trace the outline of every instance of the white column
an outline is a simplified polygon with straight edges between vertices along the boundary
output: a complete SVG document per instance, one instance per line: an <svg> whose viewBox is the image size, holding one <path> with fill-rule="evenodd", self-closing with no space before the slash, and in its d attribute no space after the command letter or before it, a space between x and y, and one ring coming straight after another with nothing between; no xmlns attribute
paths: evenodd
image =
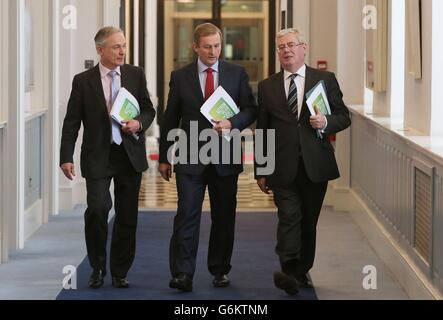
<svg viewBox="0 0 443 320"><path fill-rule="evenodd" d="M120 0L103 0L103 25L106 26L110 26L119 27L120 25L120 18L119 14L120 6Z"/></svg>
<svg viewBox="0 0 443 320"><path fill-rule="evenodd" d="M59 57L60 53L59 47L60 43L59 39L60 11L59 1L51 1L49 10L50 12L50 61L51 61L49 79L49 104L46 131L47 135L45 140L48 147L45 151L49 160L45 164L45 172L47 172L47 188L43 191L49 193L45 210L49 215L57 215L59 212L59 160L59 144L60 140L59 129L59 92L60 88L59 83L59 65L60 61Z"/></svg>
<svg viewBox="0 0 443 320"><path fill-rule="evenodd" d="M6 198L7 198L6 191L7 182L6 175L7 169L6 162L5 133L5 123L3 122L7 120L8 92L8 46L1 46L0 49L0 112L0 136L0 212L0 263L1 263L7 260L8 248L8 243L7 239L8 229ZM0 43L8 43L8 14L8 1L0 1Z"/></svg>
<svg viewBox="0 0 443 320"><path fill-rule="evenodd" d="M145 40L145 70L149 94L155 109L157 110L158 104L157 79L157 56L158 52L157 43L157 1L146 1L145 8L145 30L144 34ZM149 141L149 145L157 143L155 138L158 138L160 134L160 129L155 118L148 134L155 137Z"/></svg>
<svg viewBox="0 0 443 320"><path fill-rule="evenodd" d="M25 124L24 109L24 21L24 0L9 1L9 73L9 102L7 136L7 145L8 181L7 196L8 202L7 207L9 230L9 249L24 248L24 173L24 148L25 144L24 131Z"/></svg>
<svg viewBox="0 0 443 320"><path fill-rule="evenodd" d="M391 64L391 77L390 81L391 85L390 116L393 118L403 119L404 113L405 77L404 73L405 67L405 4L404 0L392 0L391 5L391 54L390 58Z"/></svg>
<svg viewBox="0 0 443 320"><path fill-rule="evenodd" d="M310 29L311 9L311 5L310 0L294 0L293 5L293 27L299 29L304 33L305 39L308 44L310 43ZM305 60L307 64L311 64L310 57L310 50L308 50ZM290 14L292 13L288 13L288 15Z"/></svg>
<svg viewBox="0 0 443 320"><path fill-rule="evenodd" d="M337 5L338 5L337 56L337 78L344 96L344 100L346 104L363 104L364 90L364 31L362 27L362 13L364 2L363 0L338 0ZM336 156L341 175L341 177L333 183L337 190L350 188L350 168L351 164L350 153L350 142L351 128L338 134L336 144Z"/></svg>

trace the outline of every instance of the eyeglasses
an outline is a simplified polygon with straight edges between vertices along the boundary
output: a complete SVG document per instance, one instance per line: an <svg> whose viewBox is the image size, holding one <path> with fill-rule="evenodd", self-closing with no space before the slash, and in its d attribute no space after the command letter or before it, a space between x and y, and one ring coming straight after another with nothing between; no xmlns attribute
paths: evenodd
<svg viewBox="0 0 443 320"><path fill-rule="evenodd" d="M277 47L277 51L280 52L284 51L285 49L286 48L287 48L292 51L293 50L297 47L304 44L305 43L300 43L296 44L295 42L290 42L286 44L282 44Z"/></svg>

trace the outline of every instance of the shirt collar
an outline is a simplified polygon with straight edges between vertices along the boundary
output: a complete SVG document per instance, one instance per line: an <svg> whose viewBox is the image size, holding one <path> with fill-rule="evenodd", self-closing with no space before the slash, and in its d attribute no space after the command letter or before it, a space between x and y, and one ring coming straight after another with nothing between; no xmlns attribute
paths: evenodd
<svg viewBox="0 0 443 320"><path fill-rule="evenodd" d="M301 77L304 78L306 77L306 64L302 64L304 65L298 69L295 74L296 74ZM284 70L284 79L288 79L292 74L292 73L286 70Z"/></svg>
<svg viewBox="0 0 443 320"><path fill-rule="evenodd" d="M203 73L204 72L208 69L208 65L207 67L198 57L198 69L199 73ZM217 60L217 62L213 65L210 67L212 68L214 72L218 72L219 62L219 60Z"/></svg>
<svg viewBox="0 0 443 320"><path fill-rule="evenodd" d="M106 77L109 73L109 72L113 71L113 70L109 69L106 67L100 62L99 64L99 68L100 72L102 78ZM115 71L116 71L119 76L121 76L121 72L120 67L119 65L114 71Z"/></svg>

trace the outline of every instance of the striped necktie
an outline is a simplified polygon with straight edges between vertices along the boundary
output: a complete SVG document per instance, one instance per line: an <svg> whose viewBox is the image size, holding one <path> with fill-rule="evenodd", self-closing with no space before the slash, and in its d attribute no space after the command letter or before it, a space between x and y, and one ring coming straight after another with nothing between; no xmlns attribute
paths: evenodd
<svg viewBox="0 0 443 320"><path fill-rule="evenodd" d="M290 112L292 112L298 119L298 97L297 88L294 79L299 75L297 74L293 74L289 77L291 78L288 96L288 105Z"/></svg>

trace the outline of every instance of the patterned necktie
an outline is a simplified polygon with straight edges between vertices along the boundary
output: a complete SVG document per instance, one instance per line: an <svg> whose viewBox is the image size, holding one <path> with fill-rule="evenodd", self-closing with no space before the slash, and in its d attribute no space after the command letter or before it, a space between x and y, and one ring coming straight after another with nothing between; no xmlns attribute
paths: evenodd
<svg viewBox="0 0 443 320"><path fill-rule="evenodd" d="M117 77L118 73L114 70L108 73L111 78L112 78L111 89L111 108L118 94L120 88ZM111 119L112 129L112 139L115 144L120 145L122 142L122 138L121 134L120 125L115 121Z"/></svg>
<svg viewBox="0 0 443 320"><path fill-rule="evenodd" d="M299 75L295 74L290 75L291 78L288 96L288 106L291 112L298 118L298 94L296 85L294 80Z"/></svg>
<svg viewBox="0 0 443 320"><path fill-rule="evenodd" d="M212 68L208 68L207 70L206 68L207 75L205 87L205 100L206 100L213 94L214 90L214 81L213 72Z"/></svg>

